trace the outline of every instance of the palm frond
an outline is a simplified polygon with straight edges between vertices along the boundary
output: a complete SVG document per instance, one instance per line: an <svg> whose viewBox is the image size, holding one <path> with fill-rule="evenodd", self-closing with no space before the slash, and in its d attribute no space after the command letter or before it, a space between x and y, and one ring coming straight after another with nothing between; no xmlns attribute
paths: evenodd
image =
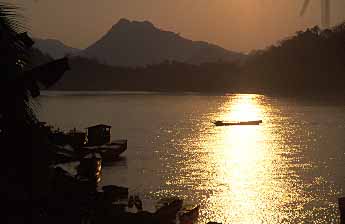
<svg viewBox="0 0 345 224"><path fill-rule="evenodd" d="M26 34L22 32L25 28L24 24L24 20L20 13L20 8L8 3L0 3L0 65L3 70L7 71L5 75L9 78L14 77L22 70L23 66L27 63L28 59L28 54L27 50L29 45L31 44Z"/></svg>
<svg viewBox="0 0 345 224"><path fill-rule="evenodd" d="M21 13L20 15L21 8L13 5L9 3L0 3L0 26L2 26L2 29L6 29L9 31L20 33L24 31L26 27L25 26L23 20L24 22L24 18Z"/></svg>

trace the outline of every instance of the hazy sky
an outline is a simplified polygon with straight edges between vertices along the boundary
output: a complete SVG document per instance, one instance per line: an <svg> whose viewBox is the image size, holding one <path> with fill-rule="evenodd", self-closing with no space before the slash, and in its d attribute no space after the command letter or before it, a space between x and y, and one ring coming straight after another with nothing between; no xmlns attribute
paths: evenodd
<svg viewBox="0 0 345 224"><path fill-rule="evenodd" d="M149 20L161 29L173 31L193 40L202 40L218 44L228 49L246 52L255 49L263 48L295 32L308 26L312 26L320 23L320 0L312 0L305 17L301 18L299 13L304 0L170 0L48 0L7 0L23 7L26 18L32 34L36 37L58 39L73 47L84 48L98 39L106 32L121 18L127 18L131 20ZM345 0L332 0L332 23L338 23L345 19Z"/></svg>

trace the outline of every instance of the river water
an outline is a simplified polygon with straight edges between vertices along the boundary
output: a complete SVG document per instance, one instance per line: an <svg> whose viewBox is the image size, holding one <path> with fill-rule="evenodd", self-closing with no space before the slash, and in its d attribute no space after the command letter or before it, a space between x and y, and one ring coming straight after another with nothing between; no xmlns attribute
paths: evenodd
<svg viewBox="0 0 345 224"><path fill-rule="evenodd" d="M36 112L41 120L65 130L74 128L82 129L95 124L103 123L112 125L112 139L128 138L128 148L119 161L109 166L103 167L101 185L113 184L128 187L131 194L138 194L142 199L147 210L154 211L154 202L162 197L175 196L183 198L187 204L201 204L199 223L214 221L225 223L339 223L338 198L345 195L345 101L280 98L247 94L217 95L200 95L191 93L179 94L108 92L91 93L45 92L36 103ZM263 123L258 126L241 126L215 127L211 122L215 120L244 121L262 119Z"/></svg>

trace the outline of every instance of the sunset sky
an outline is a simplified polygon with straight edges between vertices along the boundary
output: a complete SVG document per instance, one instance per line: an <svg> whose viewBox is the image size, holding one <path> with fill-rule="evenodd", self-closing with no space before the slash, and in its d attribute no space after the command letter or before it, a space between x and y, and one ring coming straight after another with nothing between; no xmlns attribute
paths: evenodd
<svg viewBox="0 0 345 224"><path fill-rule="evenodd" d="M320 0L313 0L304 18L298 16L304 0L175 0L171 1L165 0L36 0L16 0L11 2L17 4L23 8L23 12L31 33L34 37L58 39L71 46L79 48L85 48L98 39L106 32L121 18L127 18L131 20L149 20L159 28L179 33L184 37L195 40L201 40L211 42L231 50L246 52L255 49L263 48L306 27L320 24ZM332 24L338 23L345 19L345 0L332 0Z"/></svg>

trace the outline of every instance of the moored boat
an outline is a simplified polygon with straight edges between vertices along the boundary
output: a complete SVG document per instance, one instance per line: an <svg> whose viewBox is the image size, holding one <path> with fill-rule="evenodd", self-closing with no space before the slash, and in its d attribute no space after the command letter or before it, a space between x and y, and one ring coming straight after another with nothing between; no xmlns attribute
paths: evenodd
<svg viewBox="0 0 345 224"><path fill-rule="evenodd" d="M98 153L101 155L103 162L110 162L116 160L127 148L127 140L118 140L109 144L90 146L88 146L82 147L80 151L84 153Z"/></svg>
<svg viewBox="0 0 345 224"><path fill-rule="evenodd" d="M127 148L127 140L118 140L110 142L111 136L111 126L102 124L97 125L93 126L87 128L87 143L83 148L82 146L81 151L88 152L97 152L101 154L104 163L105 162L111 162L117 160L121 153L122 154Z"/></svg>
<svg viewBox="0 0 345 224"><path fill-rule="evenodd" d="M111 137L110 132L111 126L102 124L100 124L87 128L87 133L79 131L75 129L72 130L67 133L65 133L59 130L55 131L52 131L50 137L52 141L57 147L58 154L55 160L60 161L80 160L88 154L93 153L100 153L103 162L111 162L116 161L121 154L127 149L127 140L123 139L117 140L110 142ZM66 145L72 149L70 150L65 150Z"/></svg>

